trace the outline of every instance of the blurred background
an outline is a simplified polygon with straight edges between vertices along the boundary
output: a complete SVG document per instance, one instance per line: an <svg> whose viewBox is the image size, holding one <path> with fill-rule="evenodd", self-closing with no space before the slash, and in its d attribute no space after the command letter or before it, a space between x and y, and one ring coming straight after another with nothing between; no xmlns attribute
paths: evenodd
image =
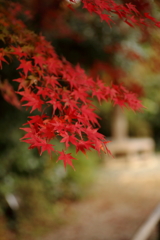
<svg viewBox="0 0 160 240"><path fill-rule="evenodd" d="M115 153L116 158L111 158L107 155L98 155L95 151L88 152L87 156L77 153L75 164L76 172L69 168L65 171L62 163L56 163L56 155L50 160L47 154L40 157L36 150L28 150L28 145L19 141L23 134L20 128L27 118L27 112L17 109L10 105L0 96L0 226L0 239L5 240L62 239L74 240L82 239L86 240L119 239L130 239L137 229L160 200L159 186L160 180L159 174L160 170L158 152L160 148L160 96L159 91L160 83L159 79L160 75L160 30L156 28L132 28L118 18L114 17L115 24L110 27L97 16L89 13L81 7L81 0L72 5L72 10L68 8L66 0L24 0L15 2L23 4L24 9L28 9L32 12L29 20L20 16L25 22L29 29L39 34L45 35L46 39L52 43L57 53L75 65L79 63L89 75L96 79L98 75L109 85L122 83L130 90L136 93L141 100L145 108L140 112L134 112L128 109L122 109L113 106L110 102L99 105L94 99L97 109L97 113L101 118L100 123L101 127L99 131L105 135L107 139L111 139L113 143L108 144L108 148ZM148 12L156 17L159 16L160 7L158 1L121 0L116 2L124 3L132 2L140 12ZM11 80L19 77L16 71L16 62L12 62L9 71L6 64L1 72L1 78ZM123 151L117 149L121 142ZM75 150L71 146L70 150L75 155ZM76 232L82 230L78 238ZM16 83L12 83L16 91ZM101 215L106 211L106 217ZM90 220L93 225L89 224Z"/></svg>

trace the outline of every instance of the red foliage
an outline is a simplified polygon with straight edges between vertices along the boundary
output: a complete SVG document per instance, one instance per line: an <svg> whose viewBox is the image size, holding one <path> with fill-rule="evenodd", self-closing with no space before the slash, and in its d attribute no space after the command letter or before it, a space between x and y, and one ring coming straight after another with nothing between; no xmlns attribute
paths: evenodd
<svg viewBox="0 0 160 240"><path fill-rule="evenodd" d="M85 8L91 13L93 12L100 16L101 19L105 21L109 24L113 22L113 17L116 13L116 15L130 26L132 27L135 25L156 26L160 26L160 22L158 21L147 13L145 11L149 9L150 3L149 5L148 1L144 1L136 0L130 1L124 0L124 4L119 4L112 0L82 0L83 6L83 8Z"/></svg>
<svg viewBox="0 0 160 240"><path fill-rule="evenodd" d="M78 64L75 68L67 61L58 57L50 43L46 41L44 37L35 34L27 29L24 24L17 16L22 9L20 5L12 3L7 3L7 8L1 6L0 22L2 26L2 36L6 47L0 51L0 67L3 68L3 62L7 63L16 56L19 63L18 69L21 77L13 80L19 82L18 93L21 97L21 104L27 108L31 108L30 112L37 110L41 113L31 116L27 122L28 127L21 128L27 132L21 140L29 144L31 149L36 147L41 155L45 150L51 155L51 151L60 154L58 161L63 160L65 168L67 164L74 168L72 163L73 157L66 152L71 143L76 146L76 152L81 151L85 154L87 150L94 149L100 152L104 147L105 138L102 134L98 133L98 117L95 113L95 107L92 100L95 96L100 103L103 100L107 101L111 100L113 104L117 104L123 107L127 106L135 110L142 108L140 101L137 98L136 94L132 93L121 85L105 86L104 82L98 78L96 81L86 75L83 69ZM131 26L134 25L155 25L159 26L159 22L147 13L142 16L133 4L129 3L124 5L118 4L111 0L82 0L83 6L91 13L93 12L99 15L101 19L110 24L114 21L111 15L116 14L121 19ZM61 142L65 144L65 149L61 152L57 151L55 146L52 145L51 140L57 137ZM8 98L3 94L7 101L12 102L12 97Z"/></svg>
<svg viewBox="0 0 160 240"><path fill-rule="evenodd" d="M19 109L21 109L21 105L13 88L5 78L5 81L4 82L0 82L0 91L2 95L5 100L6 101L8 102Z"/></svg>

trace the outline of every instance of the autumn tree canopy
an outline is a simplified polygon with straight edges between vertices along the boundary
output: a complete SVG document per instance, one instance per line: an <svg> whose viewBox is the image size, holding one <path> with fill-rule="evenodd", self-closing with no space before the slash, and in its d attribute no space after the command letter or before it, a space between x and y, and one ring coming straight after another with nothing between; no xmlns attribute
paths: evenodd
<svg viewBox="0 0 160 240"><path fill-rule="evenodd" d="M63 57L58 56L50 42L48 42L41 34L37 34L27 28L27 21L35 15L36 17L40 13L36 7L42 10L39 1L30 1L26 4L24 0L21 6L18 2L1 0L0 11L0 68L10 68L11 63L16 62L16 69L19 74L18 78L12 80L18 84L18 88L16 92L6 79L1 79L0 88L2 94L5 100L19 108L24 107L31 110L27 121L22 128L26 133L20 140L29 144L29 149L37 148L40 154L46 151L51 155L52 151L59 155L58 160L63 160L65 168L67 164L74 168L72 161L74 158L71 154L66 152L71 143L74 145L77 152L81 151L85 154L87 150L94 149L100 153L103 144L105 147L107 143L104 136L98 132L99 125L98 120L99 118L95 112L96 108L92 100L95 98L101 103L101 101L111 101L114 105L118 105L122 107L128 107L134 110L142 109L142 105L136 94L129 90L121 84L114 84L107 86L99 77L91 79L79 65L74 66ZM146 0L143 5L139 0L128 1L98 0L83 0L79 1L73 0L62 0L60 1L50 1L51 7L47 10L51 15L53 19L59 18L59 25L66 11L70 11L76 15L76 5L79 4L83 9L91 14L96 14L112 28L117 24L117 18L124 22L132 28L137 27L141 29L160 27L160 23L149 11L150 7ZM53 138L57 138L65 146L62 151L58 151L52 143ZM42 25L44 19L42 15L39 20ZM54 28L53 22L50 26ZM106 146L106 151L109 151Z"/></svg>

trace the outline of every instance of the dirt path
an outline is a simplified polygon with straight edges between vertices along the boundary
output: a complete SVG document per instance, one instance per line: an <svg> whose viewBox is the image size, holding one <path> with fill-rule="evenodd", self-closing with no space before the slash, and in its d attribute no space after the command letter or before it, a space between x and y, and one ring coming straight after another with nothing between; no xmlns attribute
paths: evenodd
<svg viewBox="0 0 160 240"><path fill-rule="evenodd" d="M153 163L144 162L141 166L128 165L126 164L118 166L103 167L98 173L95 180L95 184L90 189L87 197L81 201L68 206L64 218L68 222L64 225L55 230L47 236L42 238L44 240L129 240L133 236L135 232L160 201L160 160L158 161L153 159Z"/></svg>

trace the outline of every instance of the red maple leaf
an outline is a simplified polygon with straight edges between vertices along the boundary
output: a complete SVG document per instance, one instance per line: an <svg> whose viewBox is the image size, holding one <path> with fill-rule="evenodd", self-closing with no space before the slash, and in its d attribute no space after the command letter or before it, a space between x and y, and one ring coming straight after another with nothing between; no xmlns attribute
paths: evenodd
<svg viewBox="0 0 160 240"><path fill-rule="evenodd" d="M59 134L64 138L59 142L64 142L66 146L67 149L70 145L69 143L70 141L73 145L77 145L77 137L76 139L74 135L70 135L66 132Z"/></svg>
<svg viewBox="0 0 160 240"><path fill-rule="evenodd" d="M40 111L41 111L42 105L43 103L44 105L44 101L41 100L40 97L27 89L25 89L25 91L18 92L18 94L22 95L21 103L22 102L23 102L27 101L28 102L24 104L21 106L31 107L31 111L29 112L32 112L37 109Z"/></svg>
<svg viewBox="0 0 160 240"><path fill-rule="evenodd" d="M89 150L92 146L93 148L93 144L89 141L84 141L80 140L76 146L76 153L80 151L84 153L85 154L86 154L86 150Z"/></svg>
<svg viewBox="0 0 160 240"><path fill-rule="evenodd" d="M56 86L57 85L61 87L61 85L57 80L59 79L57 77L53 76L45 76L44 78L46 82L46 85L52 86L54 89Z"/></svg>
<svg viewBox="0 0 160 240"><path fill-rule="evenodd" d="M110 27L110 22L113 22L114 24L114 22L109 15L105 14L100 14L101 19L107 22Z"/></svg>
<svg viewBox="0 0 160 240"><path fill-rule="evenodd" d="M154 22L158 21L148 13L146 13L148 12L144 13L144 16L149 19L153 21Z"/></svg>
<svg viewBox="0 0 160 240"><path fill-rule="evenodd" d="M73 91L71 95L74 97L76 101L79 99L83 102L85 103L89 101L88 98L89 95L84 91L84 88L79 87L78 89L74 90Z"/></svg>
<svg viewBox="0 0 160 240"><path fill-rule="evenodd" d="M125 103L126 103L124 99L119 98L115 98L117 99L114 99L114 103L115 105L119 105L121 107L125 107L126 106Z"/></svg>
<svg viewBox="0 0 160 240"><path fill-rule="evenodd" d="M73 158L69 152L68 154L63 151L58 153L60 153L59 159L58 157L57 163L60 159L61 160L64 162L64 166L66 169L67 164L70 165L75 171L74 165L73 167L72 159L75 159L76 160L74 157Z"/></svg>
<svg viewBox="0 0 160 240"><path fill-rule="evenodd" d="M45 121L43 123L39 124L40 130L39 128L39 133L41 136L42 137L46 139L46 140L50 140L54 138L55 136L55 132L53 127L54 126L48 123L50 121L47 119L48 120L47 123L47 125Z"/></svg>
<svg viewBox="0 0 160 240"><path fill-rule="evenodd" d="M40 154L41 156L43 152L46 151L47 151L50 156L51 156L51 151L55 151L53 147L55 145L46 142L46 140L42 140L41 143L40 143L36 145L41 147L41 151Z"/></svg>
<svg viewBox="0 0 160 240"><path fill-rule="evenodd" d="M106 98L104 90L98 89L93 89L92 92L92 96L94 96L98 99L99 103L103 100L107 99Z"/></svg>
<svg viewBox="0 0 160 240"><path fill-rule="evenodd" d="M18 91L22 89L23 88L24 90L27 85L27 83L25 75L24 75L20 73L20 78L17 79L13 79L13 81L15 81L19 83L18 90Z"/></svg>
<svg viewBox="0 0 160 240"><path fill-rule="evenodd" d="M2 62L6 62L8 64L7 60L4 58L5 52L3 48L0 48L0 69L2 69Z"/></svg>
<svg viewBox="0 0 160 240"><path fill-rule="evenodd" d="M131 4L133 3L129 3L127 4L126 2L126 5L128 8L130 10L138 14L139 14L139 12L136 8L135 5Z"/></svg>
<svg viewBox="0 0 160 240"><path fill-rule="evenodd" d="M18 68L16 69L23 69L23 70L25 74L26 77L28 73L28 71L32 71L32 65L31 61L27 61L22 59L21 61L20 59L20 64Z"/></svg>
<svg viewBox="0 0 160 240"><path fill-rule="evenodd" d="M81 107L82 116L84 116L84 118L91 122L91 123L95 125L96 123L96 125L100 126L97 119L100 119L100 117L95 114L94 111L95 109L87 107L88 106L84 105Z"/></svg>
<svg viewBox="0 0 160 240"><path fill-rule="evenodd" d="M60 109L58 110L62 111L62 107L63 107L61 103L59 102L61 101L58 101L55 99L51 100L46 102L49 103L53 105L53 116L55 113L56 109Z"/></svg>
<svg viewBox="0 0 160 240"><path fill-rule="evenodd" d="M0 80L0 92L1 92L3 97L6 101L19 109L21 109L21 105L19 100L18 99L17 95L16 95L14 90L12 86L6 79L4 82L1 82Z"/></svg>
<svg viewBox="0 0 160 240"><path fill-rule="evenodd" d="M24 125L30 124L29 125L37 123L35 124L43 124L43 118L46 118L47 116L48 115L44 115L38 116L40 115L36 115L34 116L30 116L28 117L32 120L30 120L25 124Z"/></svg>
<svg viewBox="0 0 160 240"><path fill-rule="evenodd" d="M37 56L31 57L34 59L35 63L35 65L39 65L42 69L43 65L44 63L45 65L45 60L43 56L39 55L35 55Z"/></svg>
<svg viewBox="0 0 160 240"><path fill-rule="evenodd" d="M19 57L20 58L28 56L27 55L20 46L16 47L12 46L13 52L10 53L13 54Z"/></svg>

